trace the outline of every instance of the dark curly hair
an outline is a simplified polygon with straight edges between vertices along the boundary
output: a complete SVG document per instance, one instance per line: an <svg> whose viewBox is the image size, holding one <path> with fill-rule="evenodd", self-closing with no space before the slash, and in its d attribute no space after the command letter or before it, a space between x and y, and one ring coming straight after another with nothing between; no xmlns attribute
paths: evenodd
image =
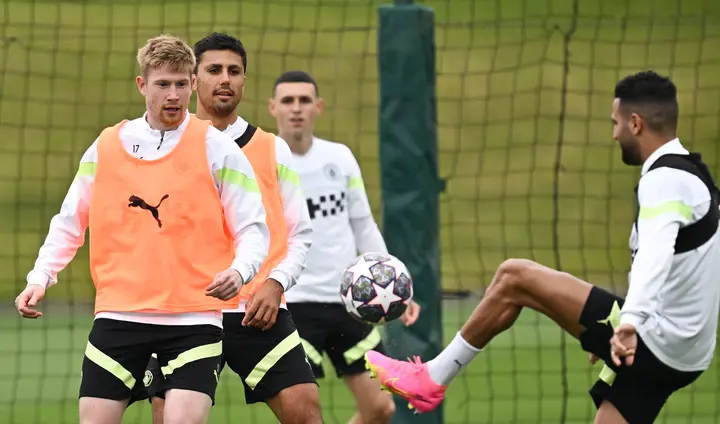
<svg viewBox="0 0 720 424"><path fill-rule="evenodd" d="M651 131L658 133L674 132L677 127L679 109L677 101L677 88L671 80L652 71L644 71L625 77L616 84L614 94L615 98L619 99L621 112L626 116L635 113L641 116Z"/></svg>

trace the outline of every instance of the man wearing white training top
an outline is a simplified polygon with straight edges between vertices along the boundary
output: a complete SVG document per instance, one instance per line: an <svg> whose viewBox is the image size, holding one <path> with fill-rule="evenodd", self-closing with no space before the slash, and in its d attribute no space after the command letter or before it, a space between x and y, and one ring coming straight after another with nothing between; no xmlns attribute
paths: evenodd
<svg viewBox="0 0 720 424"><path fill-rule="evenodd" d="M648 70L628 76L616 84L612 111L613 137L619 143L624 164L641 166L641 176L636 191L638 208L630 239L632 259L628 293L625 299L569 275L524 259L510 259L501 264L485 296L450 345L428 363L396 361L376 352L366 354L371 369L386 387L403 397L420 412L430 411L440 405L448 384L495 336L511 327L525 306L549 317L580 342L592 362L602 359L606 365L590 393L598 409L595 424L613 424L627 422L634 424L653 423L672 394L695 381L710 365L715 350L720 288L717 278L720 269L719 190L699 154L687 152L677 137L678 111L677 90L672 81Z"/></svg>
<svg viewBox="0 0 720 424"><path fill-rule="evenodd" d="M357 404L357 414L350 419L351 424L365 423L380 424L388 422L394 413L394 404L391 396L381 390L377 381L371 380L364 365L363 354L373 348L382 349L381 335L373 326L361 323L350 316L342 306L339 292L342 272L360 253L375 252L387 252L387 248L371 212L359 166L349 147L314 136L314 121L325 105L319 96L317 84L309 74L299 71L289 71L277 78L269 104L270 113L276 118L279 134L290 146L312 223L313 231L313 243L308 253L306 267L294 288L286 293L289 310L297 327L307 354L317 378L323 378L322 355L326 351L338 376L342 378L353 394ZM418 304L412 303L401 319L408 325L414 324L419 312Z"/></svg>

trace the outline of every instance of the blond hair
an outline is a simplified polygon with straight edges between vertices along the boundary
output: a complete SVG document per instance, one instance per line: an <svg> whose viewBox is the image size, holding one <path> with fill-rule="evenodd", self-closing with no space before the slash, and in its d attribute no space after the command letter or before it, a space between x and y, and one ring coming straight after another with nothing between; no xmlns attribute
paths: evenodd
<svg viewBox="0 0 720 424"><path fill-rule="evenodd" d="M146 78L149 71L168 65L172 71L192 73L195 69L196 61L193 50L181 38L166 34L149 39L143 47L138 50L137 57L137 61L140 67L141 74Z"/></svg>

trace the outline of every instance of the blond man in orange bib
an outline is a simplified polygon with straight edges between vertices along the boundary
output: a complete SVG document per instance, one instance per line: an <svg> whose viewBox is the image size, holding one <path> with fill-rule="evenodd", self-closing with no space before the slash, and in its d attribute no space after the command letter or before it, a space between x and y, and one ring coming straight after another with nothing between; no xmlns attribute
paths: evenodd
<svg viewBox="0 0 720 424"><path fill-rule="evenodd" d="M223 374L236 374L243 382L245 399L248 404L266 403L282 424L322 424L318 386L304 350L299 334L287 307L284 292L292 290L305 266L306 257L312 243L312 228L308 211L289 147L283 139L250 124L237 114L245 86L247 65L247 53L241 41L225 33L212 33L195 43L197 86L197 116L212 121L213 125L234 139L251 162L262 194L270 236L269 253L258 274L241 290L239 307L224 309ZM152 377L146 391L136 390L134 401L150 396L153 409L153 423L163 424L165 387L158 362L152 359L148 367L148 375ZM233 392L233 399L241 395Z"/></svg>
<svg viewBox="0 0 720 424"><path fill-rule="evenodd" d="M187 107L196 82L193 72L196 62L192 49L177 37L161 36L150 39L137 55L141 74L136 80L139 91L146 99L147 112L141 117L106 128L84 154L77 173L59 213L51 221L48 236L27 279L28 286L16 299L17 310L24 318L40 318L36 306L83 243L85 231L90 229L90 269L96 289L95 318L83 360L79 405L80 423L120 424L133 387L145 379L145 368L152 354L156 354L166 389L165 424L206 424L216 390L221 359L223 331L222 309L238 307L240 287L254 278L268 254L269 238L266 216L255 175L246 156L230 137L188 112Z"/></svg>

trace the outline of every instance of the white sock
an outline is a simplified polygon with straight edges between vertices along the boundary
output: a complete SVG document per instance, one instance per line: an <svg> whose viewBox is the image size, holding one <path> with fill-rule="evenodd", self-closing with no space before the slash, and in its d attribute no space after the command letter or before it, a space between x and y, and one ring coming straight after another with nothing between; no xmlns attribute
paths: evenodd
<svg viewBox="0 0 720 424"><path fill-rule="evenodd" d="M428 371L432 380L437 384L445 386L449 384L461 370L466 367L482 349L478 349L472 346L461 336L459 331L449 345L436 357L428 362Z"/></svg>

